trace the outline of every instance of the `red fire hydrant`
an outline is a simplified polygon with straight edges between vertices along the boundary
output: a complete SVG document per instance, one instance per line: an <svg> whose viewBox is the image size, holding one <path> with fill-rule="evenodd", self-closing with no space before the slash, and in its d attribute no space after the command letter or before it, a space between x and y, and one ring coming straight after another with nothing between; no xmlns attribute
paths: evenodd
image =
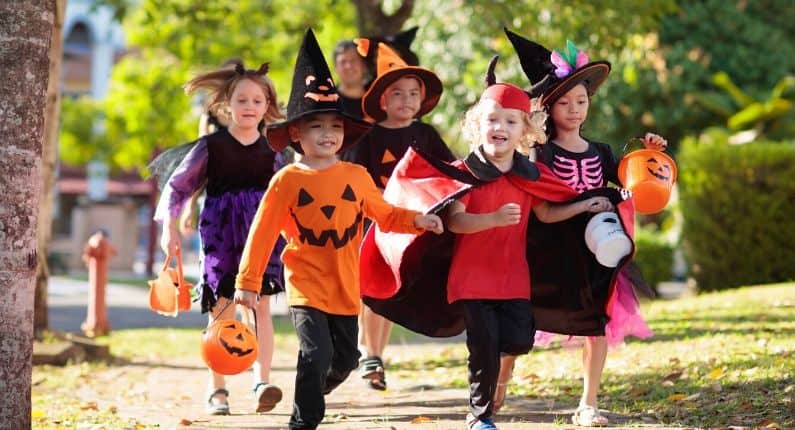
<svg viewBox="0 0 795 430"><path fill-rule="evenodd" d="M107 317L106 297L107 275L107 265L108 259L116 254L116 250L111 244L105 231L99 230L92 235L85 246L82 257L88 268L89 288L89 295L87 315L86 319L81 325L81 329L87 337L94 337L106 334L110 331L111 327Z"/></svg>

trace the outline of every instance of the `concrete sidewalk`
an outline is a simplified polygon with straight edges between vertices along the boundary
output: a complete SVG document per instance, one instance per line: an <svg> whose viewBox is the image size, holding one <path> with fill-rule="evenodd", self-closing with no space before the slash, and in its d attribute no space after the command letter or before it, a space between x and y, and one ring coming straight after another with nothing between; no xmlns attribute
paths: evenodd
<svg viewBox="0 0 795 430"><path fill-rule="evenodd" d="M204 327L207 323L207 316L201 314L199 304L194 302L191 311L181 312L175 318L157 314L149 309L149 287L145 279L137 286L115 283L108 283L106 293L108 316L112 329L156 327ZM87 307L89 287L88 282L60 276L51 276L48 289L48 309L49 325L51 329L68 332L80 332L80 324L85 320ZM286 295L281 294L271 297L271 310L273 315L283 315L287 314Z"/></svg>

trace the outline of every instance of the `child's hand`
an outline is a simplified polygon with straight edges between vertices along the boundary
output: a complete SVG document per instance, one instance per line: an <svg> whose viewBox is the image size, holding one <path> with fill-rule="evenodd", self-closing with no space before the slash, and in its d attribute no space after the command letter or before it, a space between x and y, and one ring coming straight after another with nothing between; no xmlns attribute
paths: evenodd
<svg viewBox="0 0 795 430"><path fill-rule="evenodd" d="M258 294L252 291L237 289L234 295L234 304L240 304L252 309L256 307L258 298Z"/></svg>
<svg viewBox="0 0 795 430"><path fill-rule="evenodd" d="M180 245L180 239L179 235L177 231L164 224L163 232L162 233L160 243L162 249L166 256L175 256Z"/></svg>
<svg viewBox="0 0 795 430"><path fill-rule="evenodd" d="M505 226L514 225L519 223L521 219L521 209L520 205L513 203L507 203L498 209L494 214L497 225L495 226Z"/></svg>
<svg viewBox="0 0 795 430"><path fill-rule="evenodd" d="M613 205L607 197L593 197L582 202L584 208L583 212L588 212L595 213L608 211L612 211L615 207Z"/></svg>
<svg viewBox="0 0 795 430"><path fill-rule="evenodd" d="M443 233L444 229L443 224L441 220L437 215L433 214L429 214L427 215L417 215L414 220L414 224L416 228L431 231L437 234Z"/></svg>
<svg viewBox="0 0 795 430"><path fill-rule="evenodd" d="M658 135L653 133L647 132L642 140L646 149L648 149L660 151L664 151L667 147L667 141L662 137Z"/></svg>
<svg viewBox="0 0 795 430"><path fill-rule="evenodd" d="M192 210L187 210L180 218L179 223L179 230L181 234L186 235L193 233L194 229L194 219Z"/></svg>

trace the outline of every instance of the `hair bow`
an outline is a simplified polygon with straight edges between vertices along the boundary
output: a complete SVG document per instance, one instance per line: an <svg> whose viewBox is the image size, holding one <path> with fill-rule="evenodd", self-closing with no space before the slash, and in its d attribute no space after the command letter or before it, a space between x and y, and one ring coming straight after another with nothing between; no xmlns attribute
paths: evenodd
<svg viewBox="0 0 795 430"><path fill-rule="evenodd" d="M559 79L567 76L577 69L589 63L589 56L583 51L578 49L572 41L567 40L566 52L562 52L558 50L554 50L551 54L551 63L556 66L554 73Z"/></svg>

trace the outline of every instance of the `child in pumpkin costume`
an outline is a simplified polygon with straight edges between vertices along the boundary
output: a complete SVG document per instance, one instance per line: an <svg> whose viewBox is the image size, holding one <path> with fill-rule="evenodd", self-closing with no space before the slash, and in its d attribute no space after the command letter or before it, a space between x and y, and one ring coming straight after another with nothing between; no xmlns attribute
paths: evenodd
<svg viewBox="0 0 795 430"><path fill-rule="evenodd" d="M344 114L327 65L311 29L306 34L297 58L286 121L268 127L267 134L273 147L280 150L290 145L303 154L300 161L285 167L273 177L258 209L243 253L237 278L235 300L242 304L255 307L256 297L255 291L270 252L281 229L288 242L282 256L288 285L290 312L299 340L300 348L297 366L294 406L289 425L290 429L313 429L322 421L325 410L324 396L338 386L358 364L357 317L360 308L358 270L363 218L370 216L386 230L418 234L427 229L441 233L442 223L438 217L396 207L386 203L363 167L337 160L337 152L357 140L370 125Z"/></svg>
<svg viewBox="0 0 795 430"><path fill-rule="evenodd" d="M378 43L377 65L378 75L364 95L361 105L366 116L376 121L372 129L365 134L356 145L342 155L341 159L362 165L366 168L379 188L383 189L398 162L410 147L442 161L450 162L456 159L434 127L418 120L436 106L443 91L442 83L432 71L421 67L407 65L393 50L383 43ZM367 356L362 361L361 376L368 381L369 387L380 390L386 390L385 366L382 358L393 324L364 305L360 323L362 342ZM367 55L369 39L358 39L360 54Z"/></svg>
<svg viewBox="0 0 795 430"><path fill-rule="evenodd" d="M205 136L193 143L180 146L166 152L153 163L153 172L165 180L154 219L163 223L161 245L166 255L174 255L180 242L177 221L185 203L199 190L206 186L207 197L200 215L199 230L203 246L202 277L200 288L201 311L210 314L208 324L217 319L233 318L234 307L230 305L235 291L234 281L240 256L251 221L268 182L278 167L277 156L259 130L260 121L271 121L284 117L279 111L274 86L267 76L268 64L264 64L257 70L246 70L240 61L231 66L198 76L187 84L186 92L204 88L211 92L210 111L229 106L231 117L228 126ZM260 347L254 370L256 406L256 412L268 412L281 400L281 389L268 383L273 349L273 332L268 300L263 300L257 308L257 323ZM224 376L210 370L210 379L207 412L214 415L229 415L229 409ZM256 292L269 296L283 290L282 269L277 255L267 270L263 268L264 277Z"/></svg>
<svg viewBox="0 0 795 430"><path fill-rule="evenodd" d="M549 50L506 29L505 31L519 56L523 70L534 86L531 93L540 97L542 103L549 113L546 130L549 142L536 147L538 162L545 164L573 190L579 193L608 186L608 181L621 186L617 173L618 160L608 145L585 138L580 132L587 115L591 96L609 75L610 65L607 61L590 61L586 53L569 41L565 52ZM639 313L638 304L631 283L622 269L614 278L604 278L590 285L595 296L611 296L607 303L607 315L610 320L603 324L603 335L585 337L583 346L584 386L580 404L572 419L575 425L607 425L607 418L600 414L597 403L597 396L601 375L606 359L608 344L619 344L628 334L645 339L653 334ZM643 139L647 149L664 150L668 144L664 138L648 132ZM496 402L501 403L513 363L504 361ZM536 344L547 345L552 341L554 334L540 330L536 336Z"/></svg>

